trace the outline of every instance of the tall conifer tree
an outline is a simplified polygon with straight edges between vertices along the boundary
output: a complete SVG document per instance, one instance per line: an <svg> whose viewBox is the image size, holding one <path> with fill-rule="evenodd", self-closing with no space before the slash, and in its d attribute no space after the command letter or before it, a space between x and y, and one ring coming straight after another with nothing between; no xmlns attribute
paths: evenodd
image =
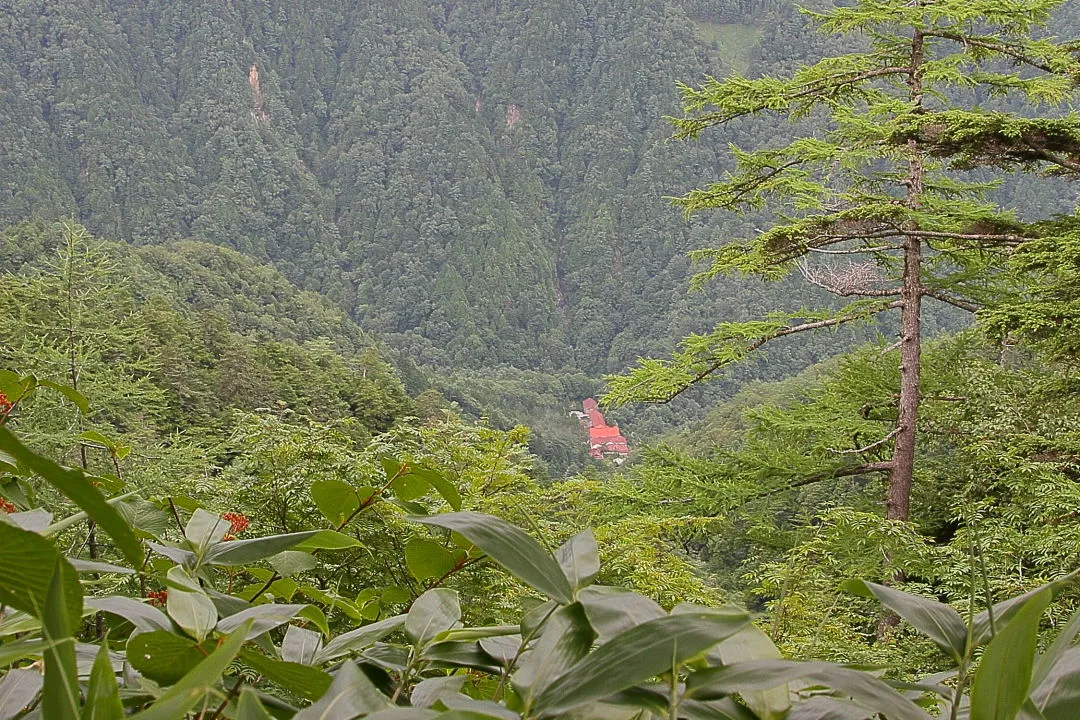
<svg viewBox="0 0 1080 720"><path fill-rule="evenodd" d="M853 301L836 311L771 315L757 322L722 323L709 333L687 337L670 360L643 360L626 376L611 378L609 402L665 402L775 338L862 320L898 309L900 385L893 431L851 454L862 461L831 470L831 476L887 472L886 516L907 520L915 460L924 298L975 312L1007 295L1003 267L1016 249L1034 241L1047 248L1077 233L1076 217L1034 223L992 200L993 182L976 182L961 172L982 166L1003 172L1075 172L1080 166L1080 118L1062 110L1080 81L1079 43L1045 37L1045 26L1062 0L858 0L848 6L810 15L829 33L850 33L859 52L821 60L786 77L708 79L699 87L684 87L684 117L676 120L677 137L690 138L740 118L776 113L793 119L828 118L825 130L782 146L748 150L732 147L736 166L724 179L676 200L689 213L716 208L738 211L772 209L777 223L756 235L696 254L711 264L696 282L730 272L776 279L799 269L807 281ZM1051 108L1053 117L1036 117L995 109L1014 94L1031 106ZM872 460L891 445L891 455L880 461Z"/></svg>

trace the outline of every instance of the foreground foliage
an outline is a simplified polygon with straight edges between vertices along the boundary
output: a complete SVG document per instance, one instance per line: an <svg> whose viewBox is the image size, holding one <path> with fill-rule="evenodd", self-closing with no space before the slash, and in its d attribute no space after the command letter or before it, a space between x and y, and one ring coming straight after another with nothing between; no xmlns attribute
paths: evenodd
<svg viewBox="0 0 1080 720"><path fill-rule="evenodd" d="M118 478L63 467L29 450L7 427L0 427L4 509L0 514L0 717L99 718L424 718L666 717L671 718L886 718L902 720L942 717L1071 718L1080 686L1080 649L1072 648L1080 618L1072 619L1045 653L1035 656L1040 619L1056 591L1072 580L1072 575L964 618L945 605L881 585L853 581L848 591L875 597L934 642L956 669L917 683L886 682L867 669L785 659L743 609L681 603L668 611L642 594L594 582L602 570L593 532L580 532L552 551L518 528L492 515L460 510L457 485L432 467L385 458L377 487L322 480L310 486L310 499L328 522L325 529L238 539L250 526L246 515L235 512L218 515L195 505L186 513L171 499L151 501L121 487ZM406 546L404 562L423 589L398 613L347 612L358 605L337 595L333 587L302 590L316 602L298 602L296 581L326 556L350 551L360 543L344 531L373 506L390 503L409 514L405 519L432 532L431 540ZM475 563L500 566L527 590L514 621L492 625L465 625L460 593L443 585L461 569ZM35 489L50 488L82 511L62 518L30 501ZM79 559L87 522L109 538L95 561ZM431 514L413 501L433 491L451 511ZM11 395L0 416L5 422L23 398ZM66 551L59 541L73 534L77 541ZM237 582L246 576L264 580L255 586ZM34 391L32 378L22 378L24 392Z"/></svg>

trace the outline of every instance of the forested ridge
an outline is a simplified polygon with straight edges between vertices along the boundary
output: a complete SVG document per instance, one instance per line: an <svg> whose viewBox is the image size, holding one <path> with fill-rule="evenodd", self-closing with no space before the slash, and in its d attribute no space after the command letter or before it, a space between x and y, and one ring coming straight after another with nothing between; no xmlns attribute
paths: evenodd
<svg viewBox="0 0 1080 720"><path fill-rule="evenodd" d="M612 372L690 331L718 308L739 313L768 304L778 291L726 284L687 300L688 251L703 244L731 219L713 218L689 224L662 197L682 191L723 162L723 143L672 145L664 116L678 111L677 79L691 80L729 66L768 66L756 41L792 9L772 3L689 3L624 0L613 3L550 2L234 3L219 5L109 2L8 5L4 11L2 125L8 129L0 157L0 219L75 217L97 236L141 245L187 238L230 247L277 266L293 283L330 295L364 327L406 350L416 363L447 368L508 366L548 371ZM805 299L786 287L792 309Z"/></svg>
<svg viewBox="0 0 1080 720"><path fill-rule="evenodd" d="M858 0L796 8L781 0L691 0L219 3L23 2L0 3L0 522L0 719L389 720L1070 720L1080 714L1080 228L1075 189L1080 173L1080 5L1060 0ZM618 465L589 454L592 432L571 411L590 396L628 432L631 457Z"/></svg>

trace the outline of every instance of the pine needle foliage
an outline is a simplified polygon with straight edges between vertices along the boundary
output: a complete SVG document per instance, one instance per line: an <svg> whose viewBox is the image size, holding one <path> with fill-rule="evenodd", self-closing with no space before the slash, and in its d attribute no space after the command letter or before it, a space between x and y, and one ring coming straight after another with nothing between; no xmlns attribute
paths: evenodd
<svg viewBox="0 0 1080 720"><path fill-rule="evenodd" d="M868 464L865 470L889 472L888 516L907 518L918 419L922 304L926 298L974 312L1016 297L1018 273L1005 271L1018 247L1052 248L1076 236L1077 217L1032 222L994 200L992 175L1006 172L1073 173L1080 169L1080 118L1067 108L1080 78L1080 43L1047 37L1044 29L1061 0L859 0L847 6L810 14L824 32L848 34L859 51L802 67L789 76L708 78L698 87L682 85L684 116L673 120L677 138L693 138L738 119L774 115L813 120L822 130L779 147L730 148L736 165L723 179L673 200L690 215L705 210L772 211L776 219L772 227L694 254L708 265L694 285L728 274L778 279L797 271L811 284L856 301L839 309L717 325L712 331L687 338L669 360L644 359L626 374L611 378L607 403L667 402L696 383L723 370L771 340L794 334L866 320L899 309L901 384L891 460ZM1024 114L1002 111L1008 101L1023 108Z"/></svg>

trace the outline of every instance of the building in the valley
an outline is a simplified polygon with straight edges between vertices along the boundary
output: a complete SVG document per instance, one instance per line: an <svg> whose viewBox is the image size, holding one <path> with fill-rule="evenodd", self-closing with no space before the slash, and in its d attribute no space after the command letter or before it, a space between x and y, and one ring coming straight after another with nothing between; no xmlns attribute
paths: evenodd
<svg viewBox="0 0 1080 720"><path fill-rule="evenodd" d="M621 433L617 425L608 425L594 398L589 398L583 401L583 411L570 413L577 418L588 432L589 436L589 455L598 460L610 459L617 464L621 464L625 460L629 453L628 441Z"/></svg>

